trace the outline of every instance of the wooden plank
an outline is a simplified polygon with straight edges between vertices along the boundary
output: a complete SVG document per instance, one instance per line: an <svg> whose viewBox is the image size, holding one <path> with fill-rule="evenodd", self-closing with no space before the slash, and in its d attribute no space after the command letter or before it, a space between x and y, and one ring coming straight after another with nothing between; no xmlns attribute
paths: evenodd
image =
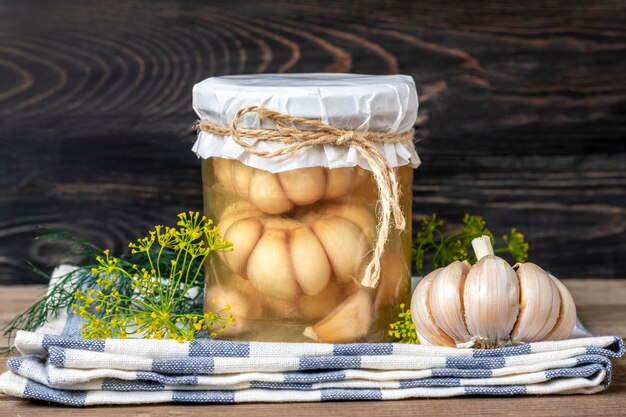
<svg viewBox="0 0 626 417"><path fill-rule="evenodd" d="M317 3L287 1L227 2L127 0L115 2L30 0L0 3L0 141L0 284L41 283L25 266L25 258L44 268L64 248L57 244L33 242L37 225L66 228L118 253L154 223L171 223L178 211L202 209L199 163L190 151L192 137L191 85L208 76L234 73L328 71L411 74L417 82L421 99L418 149L424 163L414 177L414 218L435 211L457 224L465 212L482 213L500 236L512 225L525 232L531 244L532 259L561 277L623 277L626 266L626 143L623 139L626 96L626 2L606 0L588 1L442 2L325 0Z"/></svg>
<svg viewBox="0 0 626 417"><path fill-rule="evenodd" d="M406 416L425 415L432 416L468 415L521 416L591 416L622 415L626 407L626 359L614 361L612 386L604 393L588 396L534 396L503 398L480 397L475 398L429 399L381 402L347 402L280 404L244 404L232 406L182 405L159 405L102 407L79 409L52 405L42 402L27 401L0 395L0 415L11 415L46 416L56 413L69 416L89 415L93 417L109 415L112 411L122 415L163 416L177 416L199 413L208 416L226 416L293 415L312 416L325 415L348 416L376 416L395 415ZM623 319L626 315L626 280L575 280L564 280L577 304L580 318L590 330L597 334L608 334L626 337L626 324ZM24 286L0 287L0 326L36 299L37 290L43 290L42 287ZM2 364L0 369L4 369L5 358L1 358ZM0 345L6 342L0 339Z"/></svg>

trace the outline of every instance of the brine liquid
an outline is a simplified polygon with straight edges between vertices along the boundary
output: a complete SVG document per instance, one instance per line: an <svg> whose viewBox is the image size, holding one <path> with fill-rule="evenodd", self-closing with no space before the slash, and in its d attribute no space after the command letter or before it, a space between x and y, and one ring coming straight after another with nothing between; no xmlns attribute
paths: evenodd
<svg viewBox="0 0 626 417"><path fill-rule="evenodd" d="M330 310L358 290L362 272L369 259L372 244L365 253L355 257L361 248L338 244L326 255L332 272L330 278L326 277L328 269L320 266L326 259L317 263L305 253L296 251L291 240L274 250L270 235L260 241L257 230L267 230L272 227L283 227L308 227L309 220L328 212L346 209L341 219L335 221L326 238L341 242L359 231L370 240L375 234L378 193L371 172L358 167L352 168L354 178L341 195L336 195L338 181L331 182L330 170L322 167L324 175L320 175L320 168L288 171L288 175L282 176L283 188L277 187L272 174L248 167L237 161L207 159L202 162L204 214L218 224L223 238L225 227L234 228L232 218L246 218L267 226L250 232L250 240L259 240L258 245L268 245L262 248L267 263L259 263L259 255L253 258L249 249L240 244L240 251L246 251L241 257L236 244L228 260L213 253L205 267L206 289L219 287L237 295L240 305L231 305L231 311L238 323L236 331L228 331L224 338L254 341L282 341L303 342L312 340L302 335L305 328L332 314ZM400 303L410 304L412 183L413 169L409 166L395 168L401 187L401 206L407 222L406 230L399 232L392 228L382 263L382 274L373 295L373 312L372 323L366 336L355 341L389 341L389 324L396 321ZM307 296L297 281L293 281L283 265L310 265L304 270L315 292L315 270L325 271L323 279L329 283L322 294ZM334 267L338 264L359 264L358 272L347 281L345 275L339 283ZM266 283L274 277L261 274L265 281L261 281L254 265L275 269L277 282ZM364 227L362 208L366 208L375 222L373 227ZM350 219L353 207L358 208L361 218ZM327 190L328 198L320 198L320 190ZM290 256L289 263L281 262L280 256ZM238 211L247 211L244 216L237 216ZM206 299L205 306L211 307L211 300ZM254 195L254 189L263 191ZM327 181L320 185L316 181ZM328 243L324 248L329 251Z"/></svg>

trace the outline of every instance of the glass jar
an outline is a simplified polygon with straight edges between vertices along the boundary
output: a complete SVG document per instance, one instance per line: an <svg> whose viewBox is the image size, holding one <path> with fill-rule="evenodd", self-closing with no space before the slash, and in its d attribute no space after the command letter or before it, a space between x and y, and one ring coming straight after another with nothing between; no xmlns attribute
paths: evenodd
<svg viewBox="0 0 626 417"><path fill-rule="evenodd" d="M236 321L234 327L227 327L221 337L254 341L316 341L337 343L388 340L389 323L396 321L400 303L410 303L412 183L416 154L404 155L406 164L393 167L401 188L400 205L408 226L402 231L391 228L381 263L381 274L376 288L366 288L360 283L377 237L379 201L378 189L371 171L346 158L344 166L335 160L332 167L312 165L306 154L314 151L306 150L285 169L285 157L273 164L272 158L260 162L244 152L230 153L222 147L212 147L208 155L200 153L200 145L196 143L195 151L203 157L202 166L204 209L206 216L214 220L223 238L233 243L233 250L210 257L206 264L205 310L228 306ZM295 81L287 76L274 76L272 83L279 77L289 86ZM227 141L225 146L234 147L228 137L207 139ZM281 94L280 88L271 93L259 87L263 94ZM325 73L317 83L328 84ZM258 100L257 94L245 92ZM262 121L250 121L261 126Z"/></svg>

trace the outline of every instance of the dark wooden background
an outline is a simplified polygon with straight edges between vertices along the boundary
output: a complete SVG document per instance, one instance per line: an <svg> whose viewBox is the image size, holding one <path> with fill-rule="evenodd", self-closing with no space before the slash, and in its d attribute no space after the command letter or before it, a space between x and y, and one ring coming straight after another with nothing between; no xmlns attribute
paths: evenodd
<svg viewBox="0 0 626 417"><path fill-rule="evenodd" d="M433 211L458 222L465 212L481 213L499 235L514 225L524 232L531 243L531 259L561 277L626 277L626 1L528 1L524 2L358 1L137 1L1 0L0 11L0 284L41 282L26 269L26 259L44 267L64 248L49 243L33 242L37 225L66 228L117 252L155 223L170 223L178 211L202 208L199 163L189 149L193 143L191 97L192 84L209 76L240 73L322 71L411 74L416 80L421 103L418 151L424 163L416 172L414 190L414 220Z"/></svg>

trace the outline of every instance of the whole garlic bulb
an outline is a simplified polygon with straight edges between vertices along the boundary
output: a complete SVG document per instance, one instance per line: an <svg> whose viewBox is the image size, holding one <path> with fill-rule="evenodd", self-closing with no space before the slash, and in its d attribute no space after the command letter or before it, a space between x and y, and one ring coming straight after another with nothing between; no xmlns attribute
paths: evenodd
<svg viewBox="0 0 626 417"><path fill-rule="evenodd" d="M233 251L219 253L226 266L235 273L247 278L259 292L278 299L289 300L304 295L314 296L322 292L327 286L333 275L340 284L356 278L361 270L369 250L368 231L375 223L373 215L364 207L356 206L332 213L332 208L318 207L318 213L304 214L293 219L269 216L256 209L244 204L239 211L227 208L218 225L219 230L223 238L233 243ZM368 214L371 225L363 225Z"/></svg>
<svg viewBox="0 0 626 417"><path fill-rule="evenodd" d="M574 329L576 318L576 309L570 293L560 281L535 264L529 263L518 264L512 267L504 260L495 256L488 235L471 241L478 260L472 268L467 262L456 261L445 267L437 269L425 277L415 290L411 304L412 317L421 343L448 346L488 348L518 343L527 343L545 340L560 340L568 338Z"/></svg>
<svg viewBox="0 0 626 417"><path fill-rule="evenodd" d="M351 190L359 186L365 179L366 175L365 171L357 167L352 167L329 169L318 167L303 168L281 172L273 174L267 171L250 167L238 161L216 157L213 161L215 175L226 191L240 196L248 200L263 212L270 214L280 214L289 211L295 207L312 204L318 201L334 199L346 194Z"/></svg>

